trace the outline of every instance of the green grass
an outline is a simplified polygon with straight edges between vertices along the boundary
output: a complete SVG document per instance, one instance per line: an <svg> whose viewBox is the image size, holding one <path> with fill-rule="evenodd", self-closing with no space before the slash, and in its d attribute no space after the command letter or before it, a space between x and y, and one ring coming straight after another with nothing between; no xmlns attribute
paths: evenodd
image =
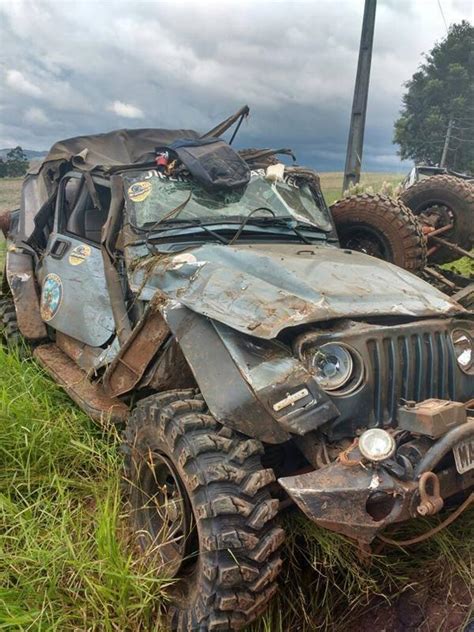
<svg viewBox="0 0 474 632"><path fill-rule="evenodd" d="M0 546L0 630L100 630L153 629L156 613L163 601L163 588L168 582L142 570L128 552L123 535L122 515L124 511L120 490L121 463L115 434L104 436L41 371L32 361L23 360L0 349Z"/></svg>
<svg viewBox="0 0 474 632"><path fill-rule="evenodd" d="M118 434L103 434L31 360L23 360L0 349L0 558L0 630L53 630L57 631L92 630L161 630L158 615L166 598L165 591L168 582L143 569L128 552L124 524L125 507L120 491L121 463ZM252 627L259 632L285 632L289 630L343 630L361 614L374 597L382 595L388 604L408 585L421 586L429 576L430 584L444 587L439 596L448 603L449 587L457 575L467 583L472 575L471 541L474 534L474 515L471 511L447 530L414 550L414 554L394 549L375 557L369 565L348 540L313 525L300 514L290 513L283 518L288 536L280 593L265 617ZM402 533L426 530L430 522L422 521L405 527ZM461 620L466 620L469 609L465 604Z"/></svg>

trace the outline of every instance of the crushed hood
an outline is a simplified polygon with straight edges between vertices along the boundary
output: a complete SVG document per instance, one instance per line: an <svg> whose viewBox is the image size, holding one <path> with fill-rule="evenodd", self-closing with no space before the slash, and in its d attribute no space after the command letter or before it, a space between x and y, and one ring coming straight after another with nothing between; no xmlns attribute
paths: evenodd
<svg viewBox="0 0 474 632"><path fill-rule="evenodd" d="M196 312L223 323L241 332L268 339L276 337L280 331L288 327L338 318L355 318L381 316L427 317L463 313L463 308L427 283L399 267L363 254L330 246L300 246L288 245L230 246L207 244L175 254L158 255L141 261L132 272L130 280L132 289L139 292L142 299L150 300L156 291Z"/></svg>

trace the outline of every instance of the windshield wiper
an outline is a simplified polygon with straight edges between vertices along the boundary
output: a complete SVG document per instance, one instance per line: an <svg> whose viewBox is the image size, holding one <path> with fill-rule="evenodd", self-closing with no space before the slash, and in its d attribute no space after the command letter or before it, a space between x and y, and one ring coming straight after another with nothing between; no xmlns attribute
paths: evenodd
<svg viewBox="0 0 474 632"><path fill-rule="evenodd" d="M226 245L232 245L240 236L248 224L264 227L271 226L269 227L283 228L292 231L303 243L312 244L301 232L302 230L315 232L322 236L326 237L324 231L311 223L296 221L292 216L250 217L246 216L243 220L236 221L236 216L224 219L222 218L216 221L204 221L197 218L189 218L185 219L171 218L165 220L159 223L158 235L163 232L189 228L199 228L213 237L220 242ZM230 240L224 237L217 232L219 225L223 225L227 226L226 230L229 230L228 224L238 223L239 227ZM156 229L158 223L153 223L149 230L141 228L141 232L146 232L145 244L151 249L153 248L150 241L159 237L153 229ZM217 227L214 231L210 226Z"/></svg>
<svg viewBox="0 0 474 632"><path fill-rule="evenodd" d="M284 227L294 232L300 240L307 244L311 243L298 229L298 224L293 217L289 216L285 217L277 217L273 210L267 207L258 207L252 211L243 219L239 228L233 237L229 242L229 245L233 245L240 237L245 227L249 223ZM258 211L263 211L263 210L271 213L273 217L265 217L257 218L251 216Z"/></svg>
<svg viewBox="0 0 474 632"><path fill-rule="evenodd" d="M207 223L203 222L197 218L194 220L165 220L166 225L173 224L177 224L181 228L195 227L201 229L208 234L212 236L225 245L229 245L229 240L224 237L208 227ZM145 240L145 244L148 248L154 252L157 250L154 247L149 241L153 236L147 232ZM163 228L161 232L168 230L173 230L172 226L168 228ZM209 224L213 225L213 222L209 222Z"/></svg>

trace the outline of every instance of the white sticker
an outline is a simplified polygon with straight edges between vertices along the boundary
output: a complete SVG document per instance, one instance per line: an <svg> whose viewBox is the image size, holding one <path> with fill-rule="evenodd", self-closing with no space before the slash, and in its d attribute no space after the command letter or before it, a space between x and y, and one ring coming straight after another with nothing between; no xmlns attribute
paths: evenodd
<svg viewBox="0 0 474 632"><path fill-rule="evenodd" d="M273 405L273 409L277 412L295 403L300 400L309 395L308 389L304 388L292 394L288 394L285 398L277 402Z"/></svg>

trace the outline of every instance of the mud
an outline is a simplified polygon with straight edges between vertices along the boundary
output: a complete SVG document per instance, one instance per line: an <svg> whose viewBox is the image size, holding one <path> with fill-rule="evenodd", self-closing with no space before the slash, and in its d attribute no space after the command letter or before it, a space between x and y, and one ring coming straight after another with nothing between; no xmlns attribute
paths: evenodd
<svg viewBox="0 0 474 632"><path fill-rule="evenodd" d="M364 614L354 619L351 623L351 632L365 632L369 631L386 632L460 632L464 630L474 632L474 615L472 611L473 595L467 583L460 576L455 576L447 580L446 585L432 585L428 579L421 586L409 587L397 597L392 604L388 604L386 600L380 597L374 597L364 609Z"/></svg>

